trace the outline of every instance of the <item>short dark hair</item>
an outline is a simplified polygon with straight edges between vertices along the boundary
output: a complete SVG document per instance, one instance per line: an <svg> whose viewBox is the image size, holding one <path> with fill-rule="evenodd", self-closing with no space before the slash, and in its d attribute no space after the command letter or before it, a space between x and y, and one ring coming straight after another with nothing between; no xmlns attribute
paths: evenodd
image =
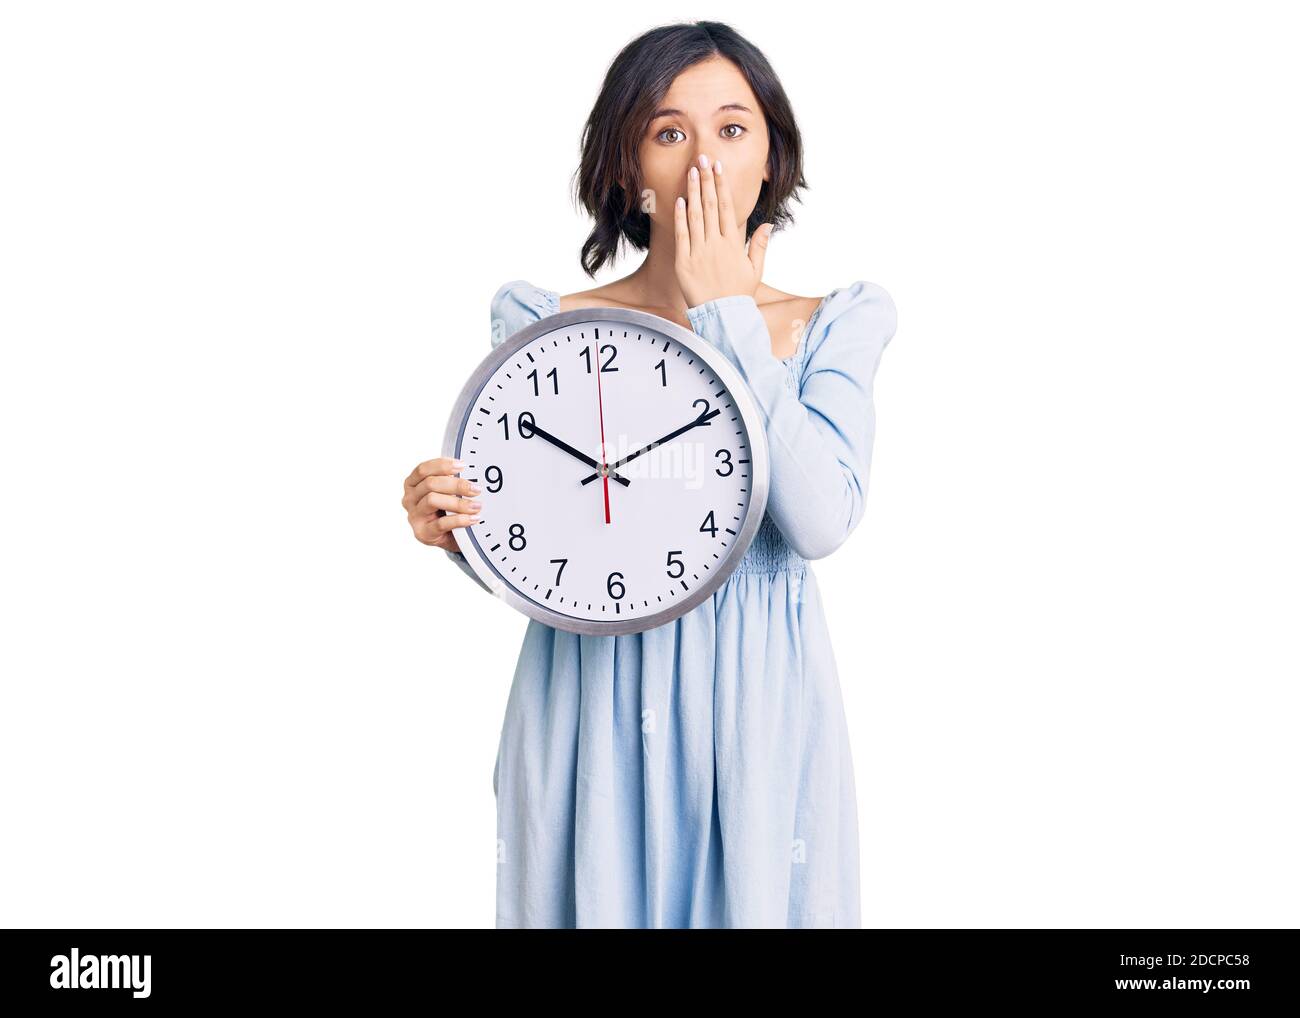
<svg viewBox="0 0 1300 1018"><path fill-rule="evenodd" d="M746 241L762 223L772 222L774 232L793 220L788 202L799 201L798 190L809 186L804 178L801 140L790 103L773 69L762 52L727 25L716 21L698 21L655 27L628 43L612 61L582 133L580 165L576 173L575 195L579 204L595 219L595 226L582 246L580 262L590 278L616 257L621 237L636 250L649 249L650 216L640 209L641 184L638 151L644 132L678 74L695 64L718 55L732 61L746 78L761 107L769 132L768 180L764 181L755 207L746 224Z"/></svg>

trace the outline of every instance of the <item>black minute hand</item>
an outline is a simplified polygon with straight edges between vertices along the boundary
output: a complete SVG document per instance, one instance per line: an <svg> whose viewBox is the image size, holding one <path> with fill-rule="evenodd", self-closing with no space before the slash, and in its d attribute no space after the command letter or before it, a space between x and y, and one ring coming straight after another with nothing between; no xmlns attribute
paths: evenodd
<svg viewBox="0 0 1300 1018"><path fill-rule="evenodd" d="M699 426L709 426L712 418L720 414L721 410L716 409L702 414L692 421L657 440L633 452L608 466L611 468L620 466L641 455ZM583 478L581 482L584 485L597 479L600 474L596 473ZM591 465L600 466L593 461Z"/></svg>
<svg viewBox="0 0 1300 1018"><path fill-rule="evenodd" d="M562 440L539 427L534 422L527 425L529 433L540 437L574 457L590 466L600 468L600 463ZM609 476L625 486L630 486L630 481L614 472L611 468ZM522 437L531 437L523 434L525 423L521 420L518 429ZM589 480L599 475L595 474ZM583 484L588 483L584 479Z"/></svg>

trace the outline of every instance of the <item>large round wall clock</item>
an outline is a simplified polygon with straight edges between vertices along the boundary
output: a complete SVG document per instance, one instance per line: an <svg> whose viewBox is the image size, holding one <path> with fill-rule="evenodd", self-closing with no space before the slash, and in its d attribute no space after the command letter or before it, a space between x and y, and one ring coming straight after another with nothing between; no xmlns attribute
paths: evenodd
<svg viewBox="0 0 1300 1018"><path fill-rule="evenodd" d="M482 489L479 521L451 531L468 564L494 594L533 619L564 631L612 635L645 631L671 621L709 598L741 561L765 514L769 477L768 450L762 417L743 377L717 348L690 330L659 316L627 308L584 308L550 315L523 328L494 348L468 379L451 413L442 452L467 464L459 473Z"/></svg>

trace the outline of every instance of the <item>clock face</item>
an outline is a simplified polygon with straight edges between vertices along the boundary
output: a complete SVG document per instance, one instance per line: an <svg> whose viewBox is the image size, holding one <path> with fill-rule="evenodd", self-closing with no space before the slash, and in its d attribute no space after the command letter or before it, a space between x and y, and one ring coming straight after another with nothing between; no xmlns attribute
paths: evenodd
<svg viewBox="0 0 1300 1018"><path fill-rule="evenodd" d="M767 487L766 441L756 407L739 374L721 352L690 331L657 316L631 310L587 308L549 316L511 336L489 355L464 389L448 429L449 453L468 464L460 474L482 488L480 521L452 531L468 562L501 597L549 625L586 633L635 632L668 622L708 597L740 561L765 511Z"/></svg>

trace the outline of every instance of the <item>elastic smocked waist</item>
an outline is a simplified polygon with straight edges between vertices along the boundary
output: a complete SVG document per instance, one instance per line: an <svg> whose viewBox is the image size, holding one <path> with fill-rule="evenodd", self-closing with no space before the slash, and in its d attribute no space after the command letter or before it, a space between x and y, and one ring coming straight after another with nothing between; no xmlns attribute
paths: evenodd
<svg viewBox="0 0 1300 1018"><path fill-rule="evenodd" d="M770 517L765 515L746 554L734 572L744 574L769 574L779 572L803 572L808 562L790 547Z"/></svg>

